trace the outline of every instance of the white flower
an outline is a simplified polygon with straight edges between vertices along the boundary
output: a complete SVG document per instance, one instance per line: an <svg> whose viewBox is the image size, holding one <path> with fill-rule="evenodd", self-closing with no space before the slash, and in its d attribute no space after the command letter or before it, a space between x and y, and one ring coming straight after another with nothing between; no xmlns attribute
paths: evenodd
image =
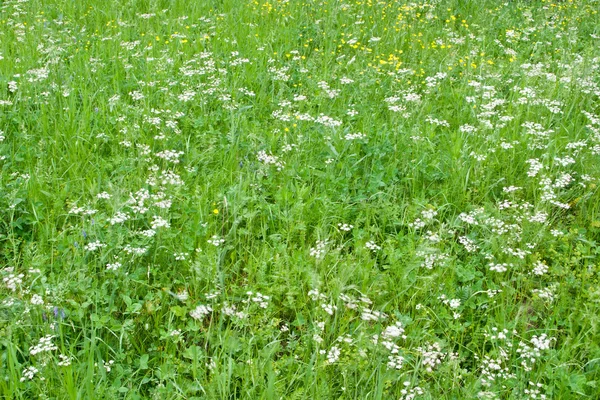
<svg viewBox="0 0 600 400"><path fill-rule="evenodd" d="M350 141L364 139L366 139L366 135L362 133L349 133L344 136L344 138L345 140Z"/></svg>
<svg viewBox="0 0 600 400"><path fill-rule="evenodd" d="M455 309L461 306L461 300L459 299L451 299L448 304L450 308Z"/></svg>
<svg viewBox="0 0 600 400"><path fill-rule="evenodd" d="M107 270L110 270L115 271L119 269L122 265L120 262L115 262L113 263L108 263L106 266Z"/></svg>
<svg viewBox="0 0 600 400"><path fill-rule="evenodd" d="M423 358L422 361L423 364L426 368L427 372L432 372L437 366L441 364L441 361L445 358L446 354L441 351L441 346L437 343L431 343L426 348L418 347L416 351L420 352Z"/></svg>
<svg viewBox="0 0 600 400"><path fill-rule="evenodd" d="M490 263L489 266L490 271L493 271L501 273L507 271L508 267L513 265L511 264L504 263L500 263L494 264L495 263Z"/></svg>
<svg viewBox="0 0 600 400"><path fill-rule="evenodd" d="M14 292L16 291L17 287L18 286L22 283L24 276L24 274L19 274L9 273L8 276L4 277L3 280L7 288Z"/></svg>
<svg viewBox="0 0 600 400"><path fill-rule="evenodd" d="M58 349L58 347L52 343L52 339L56 336L52 335L47 335L41 338L40 337L38 344L34 346L30 347L29 351L32 356L41 353L46 352L50 352Z"/></svg>
<svg viewBox="0 0 600 400"><path fill-rule="evenodd" d="M341 353L340 349L336 346L333 346L329 351L327 354L327 362L330 364L332 364L338 361L339 358Z"/></svg>
<svg viewBox="0 0 600 400"><path fill-rule="evenodd" d="M36 305L43 305L44 303L43 299L40 295L36 294L34 294L30 300L31 304Z"/></svg>
<svg viewBox="0 0 600 400"><path fill-rule="evenodd" d="M165 219L159 216L153 216L153 221L151 222L151 226L154 230L158 228L170 228L170 222Z"/></svg>
<svg viewBox="0 0 600 400"><path fill-rule="evenodd" d="M338 223L338 228L342 231L347 231L345 232L351 231L354 227L354 226L349 224L343 223Z"/></svg>
<svg viewBox="0 0 600 400"><path fill-rule="evenodd" d="M190 316L196 320L200 320L204 319L204 317L212 312L212 308L209 306L202 305L198 305L195 309L190 312Z"/></svg>
<svg viewBox="0 0 600 400"><path fill-rule="evenodd" d="M139 91L133 91L129 93L129 94L133 100L140 100L144 98L145 97L144 94Z"/></svg>
<svg viewBox="0 0 600 400"><path fill-rule="evenodd" d="M388 357L388 362L387 364L388 368L393 369L399 370L402 368L404 361L404 357L397 355L391 355L389 356Z"/></svg>
<svg viewBox="0 0 600 400"><path fill-rule="evenodd" d="M262 295L261 293L254 293L250 291L246 293L248 294L246 295L250 296L250 300L255 303L258 303L259 307L264 308L262 309L267 308L270 297L266 295Z"/></svg>
<svg viewBox="0 0 600 400"><path fill-rule="evenodd" d="M108 193L106 192L102 192L100 193L99 193L95 196L99 199L110 199L111 197L112 196Z"/></svg>
<svg viewBox="0 0 600 400"><path fill-rule="evenodd" d="M27 380L32 380L39 371L38 369L32 366L25 368L22 373L23 376L20 379L21 383Z"/></svg>
<svg viewBox="0 0 600 400"><path fill-rule="evenodd" d="M224 243L225 241L225 239L218 237L220 236L214 235L210 238L212 239L207 240L208 243L213 245L213 246L217 247Z"/></svg>
<svg viewBox="0 0 600 400"><path fill-rule="evenodd" d="M112 225L114 225L118 223L122 223L128 220L130 216L125 213L121 212L117 212L113 217L109 219L109 223Z"/></svg>
<svg viewBox="0 0 600 400"><path fill-rule="evenodd" d="M176 164L180 162L178 158L184 154L184 152L182 151L170 150L165 150L155 154L156 156L165 160Z"/></svg>
<svg viewBox="0 0 600 400"><path fill-rule="evenodd" d="M325 255L328 242L320 240L316 242L315 247L311 248L310 251L310 255L318 259L322 259Z"/></svg>
<svg viewBox="0 0 600 400"><path fill-rule="evenodd" d="M388 317L385 313L374 310L372 310L365 308L364 310L363 308L361 315L361 319L365 321L376 321L380 320L385 319Z"/></svg>
<svg viewBox="0 0 600 400"><path fill-rule="evenodd" d="M381 247L376 244L372 241L368 241L367 243L366 241L365 247L370 250L374 252L378 251L376 250L381 250Z"/></svg>
<svg viewBox="0 0 600 400"><path fill-rule="evenodd" d="M540 276L546 274L548 271L548 266L544 263L541 261L536 261L536 262L532 271L532 274Z"/></svg>
<svg viewBox="0 0 600 400"><path fill-rule="evenodd" d="M174 253L175 260L180 261L182 261L186 259L189 255L189 253L185 253L181 252L183 253Z"/></svg>
<svg viewBox="0 0 600 400"><path fill-rule="evenodd" d="M103 365L106 371L106 372L110 372L111 370L112 365L114 364L114 360L111 360L107 362Z"/></svg>
<svg viewBox="0 0 600 400"><path fill-rule="evenodd" d="M59 355L60 361L56 364L59 366L67 366L71 365L71 358L68 356L61 354Z"/></svg>
<svg viewBox="0 0 600 400"><path fill-rule="evenodd" d="M384 337L390 339L401 337L404 339L407 337L404 334L405 331L403 327L401 322L396 322L396 323L387 327L386 328L382 333L382 337Z"/></svg>
<svg viewBox="0 0 600 400"><path fill-rule="evenodd" d="M474 241L465 236L461 236L460 238L459 236L459 242L464 246L466 251L469 252L473 252L477 250L479 248Z"/></svg>
<svg viewBox="0 0 600 400"><path fill-rule="evenodd" d="M281 161L280 161L278 157L270 154L268 154L264 151L259 151L257 155L257 159L261 162L266 165L273 165L278 169L276 170L281 170L285 164Z"/></svg>
<svg viewBox="0 0 600 400"><path fill-rule="evenodd" d="M337 310L337 306L330 304L321 304L322 309L328 314L331 315L333 315L335 310Z"/></svg>
<svg viewBox="0 0 600 400"><path fill-rule="evenodd" d="M88 243L88 244L84 246L84 249L88 251L94 251L100 248L106 247L106 243L105 245L97 240L94 242Z"/></svg>

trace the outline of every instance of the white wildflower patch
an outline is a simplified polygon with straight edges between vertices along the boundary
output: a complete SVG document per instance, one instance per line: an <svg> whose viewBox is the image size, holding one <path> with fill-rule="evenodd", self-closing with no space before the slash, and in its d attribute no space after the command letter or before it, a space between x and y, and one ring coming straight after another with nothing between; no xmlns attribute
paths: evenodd
<svg viewBox="0 0 600 400"><path fill-rule="evenodd" d="M132 396L140 390L144 398L167 399L178 392L202 398L267 398L504 399L597 398L600 291L598 287L600 155L600 34L598 30L598 0L521 2L409 1L199 1L185 7L169 2L112 2L103 7L88 0L61 7L58 1L11 0L1 3L0 166L0 363L5 371L0 398L61 398L74 390L80 398Z"/></svg>

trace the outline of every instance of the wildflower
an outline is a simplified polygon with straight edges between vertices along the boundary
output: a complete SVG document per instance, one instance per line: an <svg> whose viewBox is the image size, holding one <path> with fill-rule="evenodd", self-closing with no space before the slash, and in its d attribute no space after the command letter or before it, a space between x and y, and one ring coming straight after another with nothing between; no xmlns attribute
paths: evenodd
<svg viewBox="0 0 600 400"><path fill-rule="evenodd" d="M38 344L34 346L30 347L29 352L32 356L40 353L49 352L53 351L58 349L58 347L52 343L52 339L56 336L52 335L47 335L41 338L40 337Z"/></svg>
<svg viewBox="0 0 600 400"><path fill-rule="evenodd" d="M214 235L210 238L212 239L207 240L208 243L213 245L213 246L217 247L224 243L225 241L225 239L221 238L217 235Z"/></svg>
<svg viewBox="0 0 600 400"><path fill-rule="evenodd" d="M112 225L114 225L118 223L122 223L128 220L130 216L125 213L121 212L117 212L113 217L109 219L109 223Z"/></svg>
<svg viewBox="0 0 600 400"><path fill-rule="evenodd" d="M190 312L190 316L195 319L200 321L204 319L204 317L212 312L212 307L203 305L198 305L195 309Z"/></svg>
<svg viewBox="0 0 600 400"><path fill-rule="evenodd" d="M96 251L96 250L107 246L107 245L102 243L97 240L95 242L91 242L85 245L84 248L86 250L91 252Z"/></svg>
<svg viewBox="0 0 600 400"><path fill-rule="evenodd" d="M542 262L541 261L537 261L534 265L534 267L532 271L532 274L540 276L546 274L548 271L548 266Z"/></svg>
<svg viewBox="0 0 600 400"><path fill-rule="evenodd" d="M258 304L260 308L267 308L270 298L269 296L263 295L260 293L255 293L251 291L248 291L247 294L250 298L251 301Z"/></svg>
<svg viewBox="0 0 600 400"><path fill-rule="evenodd" d="M102 192L100 193L99 193L95 196L99 199L110 199L111 197L112 196L108 193L106 192Z"/></svg>
<svg viewBox="0 0 600 400"><path fill-rule="evenodd" d="M112 263L113 264L109 263L106 266L107 270L115 271L119 269L122 265L119 261Z"/></svg>
<svg viewBox="0 0 600 400"><path fill-rule="evenodd" d="M27 380L33 380L34 377L39 373L38 369L32 366L25 368L22 373L22 377L20 379L21 383ZM43 380L43 376L41 379Z"/></svg>
<svg viewBox="0 0 600 400"><path fill-rule="evenodd" d="M56 364L59 366L67 366L71 365L71 358L68 356L61 354L58 356L60 359L60 361Z"/></svg>
<svg viewBox="0 0 600 400"><path fill-rule="evenodd" d="M159 216L153 216L153 220L151 224L152 229L156 230L158 228L170 228L170 223L165 219Z"/></svg>
<svg viewBox="0 0 600 400"><path fill-rule="evenodd" d="M340 349L336 346L333 346L329 351L327 354L327 363L332 364L338 361L341 353Z"/></svg>
<svg viewBox="0 0 600 400"><path fill-rule="evenodd" d="M367 241L365 245L367 249L372 250L370 251L376 252L377 250L381 250L381 247L376 244L372 241Z"/></svg>
<svg viewBox="0 0 600 400"><path fill-rule="evenodd" d="M326 241L317 240L315 247L310 248L310 255L318 259L322 259L325 255L328 242Z"/></svg>
<svg viewBox="0 0 600 400"><path fill-rule="evenodd" d="M24 274L19 274L11 273L7 275L9 276L3 277L3 281L8 289L14 292L16 291L17 287L18 286L23 282Z"/></svg>
<svg viewBox="0 0 600 400"><path fill-rule="evenodd" d="M36 294L34 294L30 300L31 304L36 305L43 305L44 303L43 299L40 295Z"/></svg>
<svg viewBox="0 0 600 400"><path fill-rule="evenodd" d="M507 271L508 267L513 265L511 264L504 263L500 263L494 264L495 263L490 263L489 266L490 271L493 271L501 273Z"/></svg>
<svg viewBox="0 0 600 400"><path fill-rule="evenodd" d="M426 371L431 373L436 367L440 365L446 354L441 351L441 346L436 342L430 344L425 347L418 347L417 350L422 356L422 364L426 367Z"/></svg>
<svg viewBox="0 0 600 400"><path fill-rule="evenodd" d="M338 223L338 228L342 231L347 231L345 232L351 231L354 227L354 226L349 224L343 223Z"/></svg>

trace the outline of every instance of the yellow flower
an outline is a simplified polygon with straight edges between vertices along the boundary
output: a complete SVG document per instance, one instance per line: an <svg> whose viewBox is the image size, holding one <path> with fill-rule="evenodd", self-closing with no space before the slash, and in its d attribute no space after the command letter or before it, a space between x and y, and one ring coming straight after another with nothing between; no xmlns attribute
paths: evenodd
<svg viewBox="0 0 600 400"><path fill-rule="evenodd" d="M219 210L215 208L214 210L213 208L213 212L215 215L219 214Z"/></svg>

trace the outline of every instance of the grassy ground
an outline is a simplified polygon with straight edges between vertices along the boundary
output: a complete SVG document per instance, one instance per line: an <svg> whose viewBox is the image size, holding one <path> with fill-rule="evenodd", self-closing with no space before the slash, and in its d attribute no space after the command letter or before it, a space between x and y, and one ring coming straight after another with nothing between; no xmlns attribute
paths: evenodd
<svg viewBox="0 0 600 400"><path fill-rule="evenodd" d="M325 0L88 1L0 1L0 397L11 399L559 399L600 398L600 194L600 3L596 1L429 1Z"/></svg>

